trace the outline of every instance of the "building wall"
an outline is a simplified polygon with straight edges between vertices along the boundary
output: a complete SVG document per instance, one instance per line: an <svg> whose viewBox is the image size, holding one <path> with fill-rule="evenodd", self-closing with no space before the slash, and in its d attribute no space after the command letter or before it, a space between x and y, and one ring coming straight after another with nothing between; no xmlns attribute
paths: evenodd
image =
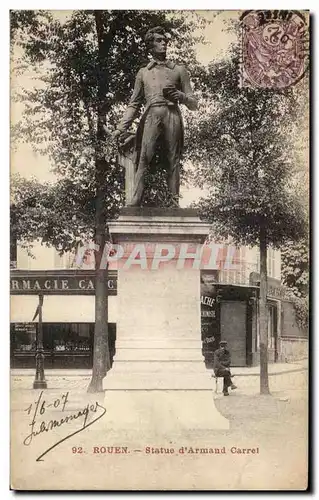
<svg viewBox="0 0 319 500"><path fill-rule="evenodd" d="M296 338L291 337L289 338L281 338L280 343L280 362L291 362L309 358L308 357L308 339Z"/></svg>
<svg viewBox="0 0 319 500"><path fill-rule="evenodd" d="M308 356L308 331L300 328L297 321L293 303L286 301L281 301L281 322L282 326L281 328L280 351L280 360L284 362L295 361L309 357Z"/></svg>
<svg viewBox="0 0 319 500"><path fill-rule="evenodd" d="M95 323L95 297L91 295L45 295L43 305L43 322L84 323ZM39 301L38 295L11 295L10 306L11 306L10 317L12 323L31 322ZM108 313L109 323L117 323L117 296L108 296Z"/></svg>
<svg viewBox="0 0 319 500"><path fill-rule="evenodd" d="M235 254L234 262L237 266L237 270L221 270L220 275L220 282L229 284L248 285L250 273L255 272L259 273L260 267L259 249L256 247L251 248L249 247L243 246L236 249ZM281 279L281 256L280 251L270 248L268 251L268 259L267 263L268 269L268 276L272 278Z"/></svg>
<svg viewBox="0 0 319 500"><path fill-rule="evenodd" d="M95 319L95 299L94 295L45 295L43 307L43 322L61 322L70 323L75 322L90 323L94 323ZM73 268L74 266L75 253L68 252L61 256L53 247L48 247L37 241L33 243L31 248L32 256L28 254L27 250L18 246L17 249L17 269L29 271L40 270L57 270ZM31 321L38 304L38 299L37 295L11 295L10 306L10 321L19 323ZM117 300L116 296L109 296L108 305L109 323L117 323ZM94 269L94 262L90 257L81 267L83 270Z"/></svg>
<svg viewBox="0 0 319 500"><path fill-rule="evenodd" d="M229 284L248 285L250 272L259 272L259 252L256 247L252 248L244 246L237 248L233 245L224 244L223 248L219 249L217 262L219 271L219 282ZM48 247L43 245L38 241L32 244L31 252L32 256L28 255L27 250L18 246L17 251L17 269L26 270L49 270L66 269L74 267L78 267L76 263L75 253L68 252L60 256L57 250L52 247ZM268 254L268 275L273 278L281 279L281 262L280 251L269 249ZM93 251L88 251L86 256L80 266L81 269L94 269L94 256ZM236 265L236 269L228 269L228 265L226 261L231 254L231 263ZM206 261L209 262L209 256Z"/></svg>
<svg viewBox="0 0 319 500"><path fill-rule="evenodd" d="M73 266L74 258L74 254L68 252L60 256L58 252L55 248L43 245L38 241L33 243L29 254L26 249L19 246L17 248L17 269L26 270L44 270L67 269Z"/></svg>
<svg viewBox="0 0 319 500"><path fill-rule="evenodd" d="M281 335L282 337L297 338L308 338L308 331L300 328L297 322L296 317L294 306L292 302L286 301L282 301L282 309L281 316L282 322Z"/></svg>
<svg viewBox="0 0 319 500"><path fill-rule="evenodd" d="M91 295L46 295L44 299L43 312L43 321L49 323L59 322L64 323L95 323L95 297ZM237 269L229 269L226 263L229 253L229 244L219 250L219 257L218 282L224 285L234 286L243 293L248 293L249 278L251 273L259 271L259 253L257 248L242 247L238 248L232 246L231 254ZM78 267L75 260L75 253L68 253L60 256L54 248L41 245L40 242L35 242L32 249L33 257L29 256L26 250L18 246L17 255L17 268L21 270L58 270ZM27 295L12 295L11 300L11 321L16 323L31 322L38 302L37 296ZM251 347L248 354L250 361L254 364L258 363L259 349L258 318L258 303L251 304L247 295L247 308L252 309L251 326L246 334L251 336ZM270 249L268 253L268 268L271 277L280 279L280 252ZM118 323L117 296L109 296L108 302L110 323ZM94 269L94 253L89 251L80 268L84 270ZM296 342L292 347L288 347L288 342L278 345L283 348L289 355L288 350L295 352L298 348ZM278 301L278 334L281 330L280 300ZM270 361L272 355L270 351ZM247 328L246 322L244 328Z"/></svg>

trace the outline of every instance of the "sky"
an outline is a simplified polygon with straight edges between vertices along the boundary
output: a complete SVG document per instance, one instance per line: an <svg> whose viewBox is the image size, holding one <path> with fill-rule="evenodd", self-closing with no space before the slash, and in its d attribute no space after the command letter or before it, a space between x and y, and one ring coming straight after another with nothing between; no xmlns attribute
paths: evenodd
<svg viewBox="0 0 319 500"><path fill-rule="evenodd" d="M224 30L224 21L228 19L238 19L239 11L228 11L220 12L216 17L216 11L198 11L198 13L212 22L205 28L203 33L208 44L198 44L196 48L199 61L204 64L222 57L224 52L228 49L229 45L234 41L234 35ZM54 174L50 170L51 166L49 158L35 153L30 144L24 143L18 145L16 149L11 151L11 174L17 173L22 176L28 178L34 177L41 181L47 181L54 182L56 178ZM11 87L12 93L20 87L27 88L31 88L35 84L32 78L33 75L28 73L18 77L11 77ZM180 187L183 198L181 202L181 206L186 206L197 199L203 193L200 189ZM22 104L11 101L11 123L14 124L20 119L23 108ZM55 11L56 16L63 22L70 16L71 11ZM16 51L15 56L19 55Z"/></svg>

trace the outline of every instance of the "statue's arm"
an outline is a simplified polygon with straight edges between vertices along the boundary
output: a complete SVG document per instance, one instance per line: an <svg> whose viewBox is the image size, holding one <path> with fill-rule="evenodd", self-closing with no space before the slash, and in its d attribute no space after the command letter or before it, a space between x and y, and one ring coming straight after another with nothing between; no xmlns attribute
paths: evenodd
<svg viewBox="0 0 319 500"><path fill-rule="evenodd" d="M198 107L198 103L196 98L193 93L190 81L189 75L185 67L184 66L180 66L180 75L181 89L184 95L183 99L180 101L184 104L191 110L196 110Z"/></svg>
<svg viewBox="0 0 319 500"><path fill-rule="evenodd" d="M134 89L131 99L127 108L122 118L117 127L117 130L121 131L126 131L130 126L134 120L138 115L144 99L144 95L142 75L143 70L141 69L138 73L136 77Z"/></svg>

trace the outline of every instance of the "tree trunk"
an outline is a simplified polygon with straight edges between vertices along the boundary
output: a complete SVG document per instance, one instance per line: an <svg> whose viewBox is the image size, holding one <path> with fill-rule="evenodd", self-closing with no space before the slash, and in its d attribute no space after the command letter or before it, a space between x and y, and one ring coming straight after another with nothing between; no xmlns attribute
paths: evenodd
<svg viewBox="0 0 319 500"><path fill-rule="evenodd" d="M88 392L98 392L103 391L103 380L110 367L110 361L108 339L108 289L107 280L108 270L106 261L101 262L106 241L106 182L107 164L104 151L105 137L104 127L105 123L105 114L106 80L106 66L104 58L104 32L103 15L101 11L95 11L94 15L95 17L98 41L99 63L97 126L95 172L96 193L95 206L95 242L98 248L95 252L96 273L95 296L95 322L94 337L92 378L88 388Z"/></svg>
<svg viewBox="0 0 319 500"><path fill-rule="evenodd" d="M88 388L88 392L99 392L103 391L103 380L110 366L110 362L108 340L108 290L107 286L108 278L108 269L104 265L100 266L103 251L105 242L105 229L103 235L101 228L96 234L96 244L99 245L99 250L95 252L96 257L95 290L95 320L94 337L92 378Z"/></svg>
<svg viewBox="0 0 319 500"><path fill-rule="evenodd" d="M105 190L105 167L104 162L97 159L96 164L96 213L95 218L96 222L95 229L95 243L97 247L95 251L95 318L92 379L88 388L88 392L99 392L103 391L103 380L110 366L108 339L108 264L105 259L105 255L103 256L106 240Z"/></svg>
<svg viewBox="0 0 319 500"><path fill-rule="evenodd" d="M260 394L269 394L268 365L268 332L267 309L267 236L265 227L262 225L260 229L260 288L259 311L259 324L260 346Z"/></svg>

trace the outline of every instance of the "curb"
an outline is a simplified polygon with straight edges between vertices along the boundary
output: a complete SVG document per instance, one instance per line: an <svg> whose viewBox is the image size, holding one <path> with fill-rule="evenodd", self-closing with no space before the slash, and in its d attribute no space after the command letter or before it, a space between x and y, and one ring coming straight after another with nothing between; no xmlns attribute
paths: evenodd
<svg viewBox="0 0 319 500"><path fill-rule="evenodd" d="M86 378L91 377L92 374L90 370L88 373L70 373L64 372L51 374L49 371L45 371L46 377L55 377L59 378L63 377L74 378ZM292 369L285 371L283 371L268 373L268 377L287 374L308 371L308 367L299 367L301 368ZM12 373L11 369L11 377L34 377L34 371L30 369L30 373L26 373L22 372ZM261 374L258 371L253 373L235 373L231 376L236 377L257 377ZM214 377L213 373L212 375L213 379Z"/></svg>
<svg viewBox="0 0 319 500"><path fill-rule="evenodd" d="M293 369L285 371L268 373L269 378L271 376L282 375L286 374L299 372L308 371L308 368L306 367L302 368ZM235 373L231 376L236 377L258 376L260 375L259 371L258 373L247 373L249 374L243 373Z"/></svg>

